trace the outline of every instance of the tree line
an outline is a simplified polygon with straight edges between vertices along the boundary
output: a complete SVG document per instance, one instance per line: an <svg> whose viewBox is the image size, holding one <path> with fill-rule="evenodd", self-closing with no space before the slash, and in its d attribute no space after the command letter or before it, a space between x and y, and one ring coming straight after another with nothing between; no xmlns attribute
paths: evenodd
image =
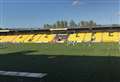
<svg viewBox="0 0 120 82"><path fill-rule="evenodd" d="M92 20L88 21L81 21L78 23L77 23L73 20L72 20L68 22L69 21L65 21L61 20L63 21L58 21L53 24L44 24L44 26L43 26L45 29L50 28L81 28L79 27L83 28L81 27L85 28L96 27L96 22Z"/></svg>

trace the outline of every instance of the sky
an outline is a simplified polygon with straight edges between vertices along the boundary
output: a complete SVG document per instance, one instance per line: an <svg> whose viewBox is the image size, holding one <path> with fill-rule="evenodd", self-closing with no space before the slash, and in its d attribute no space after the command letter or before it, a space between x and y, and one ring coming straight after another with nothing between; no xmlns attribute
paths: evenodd
<svg viewBox="0 0 120 82"><path fill-rule="evenodd" d="M42 27L44 23L45 25L46 23L50 24L54 23L58 20L65 20L69 21L72 19L77 22L79 22L82 20L89 21L87 20L92 20L96 21L97 24L104 24L102 25L109 24L120 24L120 0L0 0L0 27L14 28L17 27L26 27L30 28L35 27Z"/></svg>

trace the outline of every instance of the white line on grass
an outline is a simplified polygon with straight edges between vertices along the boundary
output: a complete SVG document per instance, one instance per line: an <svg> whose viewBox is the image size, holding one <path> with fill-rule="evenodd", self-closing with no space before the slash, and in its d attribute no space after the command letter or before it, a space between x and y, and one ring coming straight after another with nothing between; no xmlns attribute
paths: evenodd
<svg viewBox="0 0 120 82"><path fill-rule="evenodd" d="M38 78L42 78L46 76L48 74L44 73L36 73L24 72L20 72L8 71L0 71L0 75L7 76L13 76L26 77Z"/></svg>

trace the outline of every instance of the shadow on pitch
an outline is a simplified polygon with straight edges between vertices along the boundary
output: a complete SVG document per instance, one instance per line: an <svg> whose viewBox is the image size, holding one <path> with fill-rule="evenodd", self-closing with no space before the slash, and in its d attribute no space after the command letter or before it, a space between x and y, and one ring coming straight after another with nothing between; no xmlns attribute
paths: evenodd
<svg viewBox="0 0 120 82"><path fill-rule="evenodd" d="M33 72L48 73L48 75L45 82L91 82L89 81L98 82L120 82L120 57L95 56L67 56L61 55L59 56L42 54L34 55L27 55L30 53L37 52L33 50L29 50L31 51L25 51L10 53L8 54L4 54L0 55L0 70L18 71ZM36 81L34 82L38 82L40 81ZM1 77L0 79L1 81ZM9 82L8 80L7 82ZM23 80L22 82L24 82Z"/></svg>

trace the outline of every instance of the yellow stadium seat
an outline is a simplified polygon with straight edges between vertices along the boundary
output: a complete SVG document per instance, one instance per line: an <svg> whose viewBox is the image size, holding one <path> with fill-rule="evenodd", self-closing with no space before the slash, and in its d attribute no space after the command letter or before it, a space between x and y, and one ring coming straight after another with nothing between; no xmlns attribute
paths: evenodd
<svg viewBox="0 0 120 82"><path fill-rule="evenodd" d="M30 41L34 35L35 34L31 34L27 35L23 35L26 36L26 39L24 39L25 44L26 42L30 42Z"/></svg>
<svg viewBox="0 0 120 82"><path fill-rule="evenodd" d="M23 43L25 39L28 39L26 38L30 35L24 35L26 34L22 35L17 35L16 39L12 42L22 42Z"/></svg>
<svg viewBox="0 0 120 82"><path fill-rule="evenodd" d="M120 40L120 32L97 32L93 34L89 32L85 33L82 32L80 33L69 34L69 35L67 40L70 41L83 42L87 42L91 41L96 42L119 42ZM56 34L41 34L37 33L39 34L21 34L7 35L0 35L0 42L12 42L16 43L14 42L20 43L18 42L29 43L27 42L36 43L45 43L52 42L56 36Z"/></svg>
<svg viewBox="0 0 120 82"><path fill-rule="evenodd" d="M96 34L95 32L95 36L94 34L95 38L94 42L102 42L103 38L103 33L101 32L97 32Z"/></svg>
<svg viewBox="0 0 120 82"><path fill-rule="evenodd" d="M111 41L115 42L119 42L120 38L119 32L114 32L113 35L113 40Z"/></svg>
<svg viewBox="0 0 120 82"><path fill-rule="evenodd" d="M1 42L9 42L7 41L11 38L7 35L4 35L3 39L1 39Z"/></svg>
<svg viewBox="0 0 120 82"><path fill-rule="evenodd" d="M108 32L104 32L103 35L103 42L118 42L119 40L119 33L117 32L110 32L112 33Z"/></svg>
<svg viewBox="0 0 120 82"><path fill-rule="evenodd" d="M38 40L37 42L42 43L46 43L50 42L54 39L55 35L53 34L41 34L41 36Z"/></svg>
<svg viewBox="0 0 120 82"><path fill-rule="evenodd" d="M68 38L68 41L72 41L81 42L87 41L87 38L85 38L86 33L80 33L76 34L70 34Z"/></svg>
<svg viewBox="0 0 120 82"><path fill-rule="evenodd" d="M68 41L76 41L77 40L76 35L77 34L70 34L68 38Z"/></svg>
<svg viewBox="0 0 120 82"><path fill-rule="evenodd" d="M88 42L91 41L92 35L92 33L85 33L84 35L86 36L83 37L84 39L83 38L84 42Z"/></svg>
<svg viewBox="0 0 120 82"><path fill-rule="evenodd" d="M36 43L40 42L38 41L41 36L41 34L36 34L36 36L35 34L33 38L32 36L32 41L30 42Z"/></svg>
<svg viewBox="0 0 120 82"><path fill-rule="evenodd" d="M7 36L3 35L0 35L0 42L2 42L2 40Z"/></svg>
<svg viewBox="0 0 120 82"><path fill-rule="evenodd" d="M77 42L84 42L85 33L79 33L77 38Z"/></svg>

